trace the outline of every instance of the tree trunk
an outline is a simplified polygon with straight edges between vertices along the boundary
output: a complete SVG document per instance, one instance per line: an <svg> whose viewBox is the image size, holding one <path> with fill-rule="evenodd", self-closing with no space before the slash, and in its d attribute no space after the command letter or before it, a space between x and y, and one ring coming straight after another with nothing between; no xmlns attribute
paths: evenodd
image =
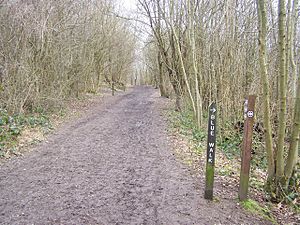
<svg viewBox="0 0 300 225"><path fill-rule="evenodd" d="M166 88L165 90L164 80L163 67L161 57L161 52L162 51L158 50L158 58L159 76L159 85L160 93L162 97L167 97ZM161 36L161 13L160 0L157 0L157 19L158 17L157 26L157 34L160 38Z"/></svg>
<svg viewBox="0 0 300 225"><path fill-rule="evenodd" d="M286 163L285 170L286 185L288 185L289 182L288 182L292 175L292 173L298 160L298 148L299 142L300 122L300 82L298 78L297 92L295 105L294 116L293 120L294 122L291 135L290 144L287 161Z"/></svg>
<svg viewBox="0 0 300 225"><path fill-rule="evenodd" d="M188 16L189 18L189 39L191 48L192 62L192 66L194 74L195 81L195 85L196 105L196 119L198 128L200 128L202 123L202 101L200 93L200 89L198 77L198 72L196 55L195 51L195 42L194 25L192 21L194 21L194 10L195 12L194 1L192 4L189 0L188 2L188 6L189 12L190 12Z"/></svg>
<svg viewBox="0 0 300 225"><path fill-rule="evenodd" d="M173 34L175 39L175 43L176 49L178 53L180 64L182 71L184 79L189 96L192 106L195 117L197 113L196 109L195 104L195 103L191 90L190 86L186 72L185 65L184 65L182 53L180 47L179 40L173 25L171 21L170 27L171 25L172 34Z"/></svg>
<svg viewBox="0 0 300 225"><path fill-rule="evenodd" d="M293 3L292 11L291 16L290 42L290 52L289 50L291 65L292 72L291 74L292 94L293 97L296 97L297 91L297 65L294 59L295 49L295 45L294 41L297 33L297 10L299 6L299 2L298 0L294 0Z"/></svg>
<svg viewBox="0 0 300 225"><path fill-rule="evenodd" d="M258 17L259 37L259 62L260 66L261 80L263 91L263 102L264 112L263 117L265 133L265 142L267 155L268 167L268 180L267 184L271 182L274 176L275 171L275 167L273 149L272 130L270 116L270 94L268 76L267 67L266 42L267 22L265 2L264 0L257 0Z"/></svg>
<svg viewBox="0 0 300 225"><path fill-rule="evenodd" d="M159 80L159 85L160 93L162 97L168 97L165 87L164 82L163 66L162 64L161 55L159 51L158 52L158 61L159 73L159 77L158 82Z"/></svg>
<svg viewBox="0 0 300 225"><path fill-rule="evenodd" d="M292 96L295 97L294 106L294 116L293 121L294 123L292 129L289 149L288 156L285 168L286 189L287 187L293 171L298 160L298 148L299 142L300 120L300 84L299 77L297 81L297 67L294 58L294 38L296 34L297 20L297 11L299 2L298 0L294 0L291 15L289 26L290 32L288 35L290 37L289 41L290 47L289 52L287 53L290 57L292 73L291 74L291 84Z"/></svg>
<svg viewBox="0 0 300 225"><path fill-rule="evenodd" d="M279 106L278 139L277 149L276 156L276 179L278 184L283 182L284 174L284 147L285 143L284 142L285 137L286 121L286 117L287 95L286 80L287 82L286 75L286 37L286 31L285 27L286 23L286 9L285 11L286 1L284 0L279 0L278 11L279 14L278 19L279 19L278 26L278 35L279 45L278 43L279 51ZM279 194L281 190L279 186L276 193Z"/></svg>

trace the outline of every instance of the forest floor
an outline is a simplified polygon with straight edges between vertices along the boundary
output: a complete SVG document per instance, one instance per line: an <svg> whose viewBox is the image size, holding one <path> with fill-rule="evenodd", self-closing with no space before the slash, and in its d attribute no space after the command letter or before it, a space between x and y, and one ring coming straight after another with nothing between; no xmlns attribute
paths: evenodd
<svg viewBox="0 0 300 225"><path fill-rule="evenodd" d="M236 198L236 190L227 187L227 196L220 195L212 202L203 199L204 184L203 171L196 170L182 161L175 150L173 139L168 132L167 121L163 111L168 108L167 100L159 97L158 91L150 87L142 86L131 89L127 92L103 98L90 107L80 118L74 119L61 126L43 142L39 144L31 151L19 157L12 158L0 166L0 224L156 224L184 225L191 224L273 224L243 210ZM220 182L216 182L215 192L219 194L225 187Z"/></svg>

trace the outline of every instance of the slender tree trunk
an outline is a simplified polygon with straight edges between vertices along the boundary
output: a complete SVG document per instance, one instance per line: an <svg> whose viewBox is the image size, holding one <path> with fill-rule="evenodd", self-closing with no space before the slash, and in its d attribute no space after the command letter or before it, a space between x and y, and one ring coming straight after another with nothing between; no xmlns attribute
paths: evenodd
<svg viewBox="0 0 300 225"><path fill-rule="evenodd" d="M160 93L162 97L167 97L167 95L164 83L164 77L162 64L161 55L160 49L158 52L158 58L159 76L159 83ZM161 13L160 0L157 0L157 20L158 18L157 25L157 34L160 38L161 36Z"/></svg>
<svg viewBox="0 0 300 225"><path fill-rule="evenodd" d="M291 35L290 42L290 49L289 53L290 55L291 67L292 71L291 73L292 95L295 99L297 92L297 65L294 59L295 49L295 45L294 41L297 33L297 12L299 5L299 0L294 0L293 3L292 11L291 16L291 27L290 31Z"/></svg>
<svg viewBox="0 0 300 225"><path fill-rule="evenodd" d="M279 185L283 181L284 171L284 145L285 145L284 141L285 137L286 121L286 112L287 100L286 67L286 31L285 27L286 23L286 0L279 0L278 10L279 16L278 15L279 20L278 25L278 35L279 45L278 43L279 51L279 112L278 139L276 157L276 179ZM279 192L281 191L279 186L278 191Z"/></svg>
<svg viewBox="0 0 300 225"><path fill-rule="evenodd" d="M289 149L288 156L285 168L286 188L289 183L289 179L291 178L294 168L297 163L298 159L299 132L300 130L300 83L299 78L297 81L297 67L294 58L294 38L296 34L295 32L297 25L297 12L299 1L295 0L293 2L292 11L290 17L289 29L290 29L288 36L290 37L289 40L290 48L288 53L287 53L290 57L291 67L292 71L291 76L291 87L292 91L291 92L293 97L295 97L294 106L293 126L292 129ZM292 0L289 0L289 4L291 4L290 1Z"/></svg>
<svg viewBox="0 0 300 225"><path fill-rule="evenodd" d="M184 80L186 85L185 85L187 89L188 93L192 106L194 115L196 116L197 111L196 110L195 102L192 94L190 85L188 79L185 66L183 60L183 56L180 47L179 39L174 27L173 23L174 11L174 0L171 0L170 3L170 18L169 22L166 18L166 21L169 25L170 27L175 40L175 46L178 54L180 65L183 75Z"/></svg>
<svg viewBox="0 0 300 225"><path fill-rule="evenodd" d="M190 12L188 16L189 18L189 39L191 48L192 60L192 66L194 74L195 81L195 85L196 105L196 118L198 127L200 128L202 123L202 101L200 93L200 89L198 76L198 72L195 46L195 42L194 25L193 20L194 22L194 12L195 10L194 3L193 1L192 5L190 1L188 1L188 6L189 12Z"/></svg>
<svg viewBox="0 0 300 225"><path fill-rule="evenodd" d="M297 92L295 104L294 116L293 120L294 122L291 135L289 151L287 160L285 168L285 172L286 184L287 186L289 182L288 182L291 177L293 171L298 160L298 148L299 142L300 122L300 81L298 78L297 84L298 82L297 88Z"/></svg>
<svg viewBox="0 0 300 225"><path fill-rule="evenodd" d="M263 116L265 132L265 142L267 154L268 168L268 184L272 181L275 171L275 167L273 149L272 130L270 116L270 94L268 77L267 66L266 43L267 22L265 2L264 0L257 0L258 17L259 31L259 62L260 66L261 80L263 91L263 102L264 112Z"/></svg>
<svg viewBox="0 0 300 225"><path fill-rule="evenodd" d="M285 71L287 81L289 77L290 55L291 45L292 44L291 40L292 36L291 29L292 31L292 25L291 10L292 0L288 0L287 5L286 25L286 43L285 41L286 49L285 53L286 55L285 57L286 59Z"/></svg>
<svg viewBox="0 0 300 225"><path fill-rule="evenodd" d="M181 108L182 100L180 82L176 80L176 76L174 74L173 68L171 68L171 64L169 59L168 58L168 54L167 49L164 45L163 36L162 38L161 33L158 33L156 28L156 24L150 10L149 4L147 1L139 0L138 1L142 6L146 13L149 18L149 20L150 26L154 35L156 39L158 48L161 56L164 59L162 60L165 65L167 71L174 91L176 96L176 101L175 110L177 111L181 111L182 107ZM164 20L166 20L164 13L161 10L160 4L155 5L159 8L160 16L164 14ZM162 2L163 6L163 10L165 7L165 1Z"/></svg>
<svg viewBox="0 0 300 225"><path fill-rule="evenodd" d="M179 40L175 30L174 31L174 27L171 25L172 26L172 30L175 38L176 46L178 52L180 63L180 64L182 71L183 75L187 90L189 95L193 110L195 116L197 113L195 103L191 90L190 86L186 72L185 66L184 65L183 58L179 43Z"/></svg>
<svg viewBox="0 0 300 225"><path fill-rule="evenodd" d="M195 116L196 111L195 107L195 103L192 96L191 89L189 85L185 67L183 60L183 56L180 47L179 39L177 34L175 30L173 22L174 20L175 6L177 9L178 7L178 2L176 2L176 7L173 0L170 0L169 11L169 18L166 18L166 15L164 15L164 19L166 23L171 31L170 40L171 44L171 48L174 47L177 52L179 59L180 67L181 67L185 85L189 94L190 99L191 99L193 111ZM179 94L181 94L181 89L182 91L183 87L181 87L181 76L176 76L178 77L176 81L178 85L176 85L177 87L177 95L179 98ZM174 81L173 85L174 87L175 83ZM177 102L181 102L181 100ZM164 5L165 7L165 2Z"/></svg>
<svg viewBox="0 0 300 225"><path fill-rule="evenodd" d="M160 51L158 51L158 64L159 72L158 79L159 77L158 81L159 85L158 84L160 91L160 95L163 97L167 97L167 95L164 84L163 66L162 63Z"/></svg>

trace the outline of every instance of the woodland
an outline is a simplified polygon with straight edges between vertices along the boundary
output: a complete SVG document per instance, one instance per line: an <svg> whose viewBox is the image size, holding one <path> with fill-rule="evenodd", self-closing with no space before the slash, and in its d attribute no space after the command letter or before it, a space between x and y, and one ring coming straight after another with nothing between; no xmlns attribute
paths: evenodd
<svg viewBox="0 0 300 225"><path fill-rule="evenodd" d="M265 188L271 200L296 202L299 195L299 139L300 119L299 44L299 0L293 0L266 1L262 0L253 1L243 0L212 1L200 0L183 1L165 0L139 0L139 8L143 16L148 19L151 32L144 50L145 58L144 80L148 83L156 85L160 90L161 95L167 97L171 95L176 98L175 108L179 111L190 110L193 118L199 129L206 129L206 120L208 107L211 102L217 102L219 113L219 125L221 129L219 135L223 138L233 142L232 130L243 130L243 102L247 96L253 94L257 96L256 110L256 122L254 126L258 140L261 144L254 152L259 159L258 164L265 164L266 175L265 182Z"/></svg>
<svg viewBox="0 0 300 225"><path fill-rule="evenodd" d="M2 157L13 150L17 143L17 138L25 128L45 127L47 130L51 129L49 114L53 112L61 112L66 103L82 97L85 93L96 94L102 86L124 89L129 75L132 74L135 49L136 38L128 22L115 16L116 6L112 1L49 0L20 0L16 1L8 0L0 0L0 153Z"/></svg>
<svg viewBox="0 0 300 225"><path fill-rule="evenodd" d="M299 79L300 61L300 43L299 0L254 1L246 0L188 0L137 0L137 14L129 17L121 16L116 2L108 0L0 0L0 153L4 154L11 142L21 133L22 127L47 123L47 113L60 109L68 99L79 98L85 93L97 93L105 86L114 91L135 83L151 85L159 89L161 96L174 99L176 110L184 115L188 112L197 130L206 130L207 113L210 103L215 102L218 108L218 122L220 141L229 152L234 150L232 143L240 142L239 138L243 129L243 106L245 97L253 94L257 96L255 114L255 148L253 154L261 168L266 173L264 189L270 201L291 203L299 206L300 190L299 140L300 124L300 83Z"/></svg>

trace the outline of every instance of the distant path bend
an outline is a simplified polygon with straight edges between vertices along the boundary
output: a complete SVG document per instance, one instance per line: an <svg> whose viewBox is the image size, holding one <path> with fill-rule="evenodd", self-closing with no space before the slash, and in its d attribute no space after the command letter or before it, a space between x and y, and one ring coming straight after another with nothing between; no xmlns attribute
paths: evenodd
<svg viewBox="0 0 300 225"><path fill-rule="evenodd" d="M149 87L140 86L133 89L129 93L114 97L109 97L101 104L93 108L83 117L66 125L60 129L45 142L41 144L32 152L6 163L0 167L0 224L138 224L182 224L241 224L250 218L241 212L237 213L235 208L230 208L211 204L202 199L203 191L195 187L197 182L187 167L177 160L167 142L166 124L160 113L163 101L159 96L157 91ZM255 224L253 219L249 224Z"/></svg>

